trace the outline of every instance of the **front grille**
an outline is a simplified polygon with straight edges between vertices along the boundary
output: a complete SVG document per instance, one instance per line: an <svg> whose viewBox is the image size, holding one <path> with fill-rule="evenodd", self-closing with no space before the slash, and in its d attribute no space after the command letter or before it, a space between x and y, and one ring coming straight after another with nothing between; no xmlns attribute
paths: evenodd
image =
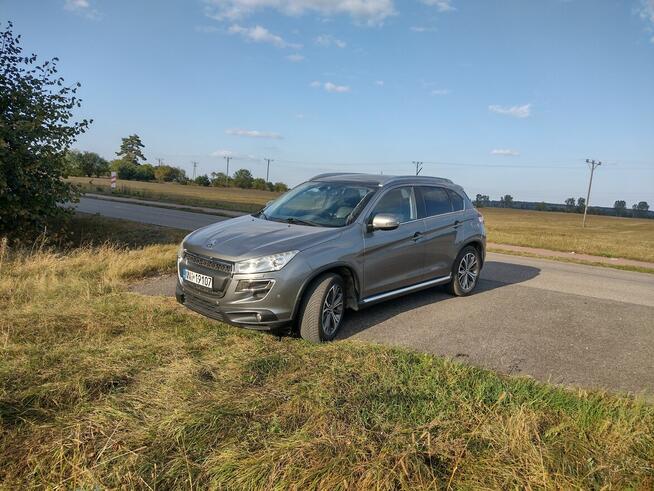
<svg viewBox="0 0 654 491"><path fill-rule="evenodd" d="M226 274L232 274L233 268L233 264L229 262L224 261L217 259L199 255L185 251L184 256L188 262L202 267L208 269Z"/></svg>

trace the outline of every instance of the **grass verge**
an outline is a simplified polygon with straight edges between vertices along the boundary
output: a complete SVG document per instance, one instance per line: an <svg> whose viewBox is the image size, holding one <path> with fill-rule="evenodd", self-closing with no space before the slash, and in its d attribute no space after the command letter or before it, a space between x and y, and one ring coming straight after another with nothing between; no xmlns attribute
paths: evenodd
<svg viewBox="0 0 654 491"><path fill-rule="evenodd" d="M34 486L53 488L121 487L125 488L328 489L538 488L652 488L654 484L654 408L641 401L594 392L569 391L521 378L506 377L425 354L352 342L312 345L297 339L274 337L218 324L191 313L170 299L135 295L125 289L132 280L173 270L176 244L148 246L130 250L107 244L62 252L42 250L0 252L0 480L7 489Z"/></svg>

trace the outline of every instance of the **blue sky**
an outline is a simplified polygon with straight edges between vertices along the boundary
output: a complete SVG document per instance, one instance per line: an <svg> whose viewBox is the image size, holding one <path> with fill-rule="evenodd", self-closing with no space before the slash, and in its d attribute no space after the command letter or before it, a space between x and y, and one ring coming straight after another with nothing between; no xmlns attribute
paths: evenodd
<svg viewBox="0 0 654 491"><path fill-rule="evenodd" d="M23 46L43 58L57 56L65 79L82 82L83 116L95 119L91 128L75 145L112 159L122 136L138 132L146 146L144 155L153 163L158 158L189 170L194 159L201 173L225 170L223 155L233 155L231 170L246 166L257 176L265 176L264 157L274 158L270 178L294 185L316 173L340 170L410 175L413 160L424 160L424 174L451 177L471 194L484 193L495 199L508 192L516 199L562 202L567 196L585 196L588 179L587 157L606 162L596 173L592 203L611 206L616 199L654 203L654 0L198 0L176 1L74 0L0 0L0 20L13 20L15 31L23 35Z"/></svg>

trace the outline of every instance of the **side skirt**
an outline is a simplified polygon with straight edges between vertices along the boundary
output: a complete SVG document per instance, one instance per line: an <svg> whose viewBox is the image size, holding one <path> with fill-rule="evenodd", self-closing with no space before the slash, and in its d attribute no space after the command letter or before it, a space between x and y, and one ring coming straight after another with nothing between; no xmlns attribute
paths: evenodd
<svg viewBox="0 0 654 491"><path fill-rule="evenodd" d="M362 307L368 306L381 301L401 296L409 293L441 284L448 283L451 279L451 274L446 276L430 280L395 290L371 296L363 299L359 302L359 306Z"/></svg>

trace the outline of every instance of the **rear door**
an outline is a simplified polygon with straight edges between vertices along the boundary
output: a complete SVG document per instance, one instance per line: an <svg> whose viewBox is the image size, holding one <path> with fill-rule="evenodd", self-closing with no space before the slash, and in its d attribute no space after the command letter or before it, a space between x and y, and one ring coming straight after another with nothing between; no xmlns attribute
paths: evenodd
<svg viewBox="0 0 654 491"><path fill-rule="evenodd" d="M390 291L417 283L423 275L424 260L421 245L421 241L424 230L423 220L418 219L418 207L414 188L410 186L403 186L387 190L375 205L372 212L367 218L366 223L371 223L374 216L381 213L395 215L401 225L396 230L388 230L364 231L364 279L363 298L369 296Z"/></svg>
<svg viewBox="0 0 654 491"><path fill-rule="evenodd" d="M423 207L425 229L424 239L420 242L424 258L424 280L446 276L451 273L451 269L457 253L456 246L457 229L459 225L459 212L455 212L449 189L437 186L420 186L417 191Z"/></svg>

